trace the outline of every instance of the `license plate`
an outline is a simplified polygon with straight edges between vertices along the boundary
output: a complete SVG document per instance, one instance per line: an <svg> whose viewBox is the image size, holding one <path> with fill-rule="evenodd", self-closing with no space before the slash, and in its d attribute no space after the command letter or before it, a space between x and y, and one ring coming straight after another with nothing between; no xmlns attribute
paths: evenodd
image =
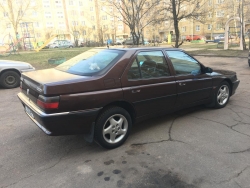
<svg viewBox="0 0 250 188"><path fill-rule="evenodd" d="M31 110L26 106L25 105L25 110L28 115L33 118L34 118L34 116Z"/></svg>

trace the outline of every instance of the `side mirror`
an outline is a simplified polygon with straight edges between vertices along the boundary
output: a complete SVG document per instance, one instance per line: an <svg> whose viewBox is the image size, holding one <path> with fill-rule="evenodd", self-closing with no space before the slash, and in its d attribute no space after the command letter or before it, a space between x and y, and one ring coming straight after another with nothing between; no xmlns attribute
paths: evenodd
<svg viewBox="0 0 250 188"><path fill-rule="evenodd" d="M204 70L205 73L212 73L213 71L213 69L208 67L205 67Z"/></svg>

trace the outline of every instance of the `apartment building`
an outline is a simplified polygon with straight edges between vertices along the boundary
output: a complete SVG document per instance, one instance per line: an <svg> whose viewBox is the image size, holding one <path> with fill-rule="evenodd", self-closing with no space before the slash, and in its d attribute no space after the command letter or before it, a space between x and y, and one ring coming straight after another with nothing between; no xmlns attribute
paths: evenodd
<svg viewBox="0 0 250 188"><path fill-rule="evenodd" d="M9 34L15 38L15 31L18 32L21 37L30 37L30 40L34 40L37 42L44 41L54 35L58 35L59 37L68 39L73 41L75 37L79 40L89 40L98 41L100 37L104 39L121 37L124 38L128 37L129 33L128 29L122 21L122 16L119 20L113 15L118 15L112 7L104 5L105 0L28 0L24 1L20 0L0 0L0 28L1 26L0 35L0 40L6 40ZM26 10L20 8L25 1ZM11 10L9 2L13 7ZM16 28L12 26L16 24ZM101 36L100 35L101 30Z"/></svg>
<svg viewBox="0 0 250 188"><path fill-rule="evenodd" d="M225 32L224 28L227 21L229 19L233 17L239 17L241 11L239 8L239 3L243 2L242 1L238 0L209 0L204 2L204 7L205 15L200 16L202 17L197 17L197 19L185 19L181 20L179 26L180 32L183 37L187 35L202 35L207 37L208 39L212 37L212 38L216 35L221 34ZM238 35L236 34L240 32L240 22L236 20L233 20L230 24L230 33L233 35ZM248 1L244 1L246 2L246 4L243 9L244 15L244 19L246 24L246 28L248 27L250 19L249 16L249 6L250 6Z"/></svg>

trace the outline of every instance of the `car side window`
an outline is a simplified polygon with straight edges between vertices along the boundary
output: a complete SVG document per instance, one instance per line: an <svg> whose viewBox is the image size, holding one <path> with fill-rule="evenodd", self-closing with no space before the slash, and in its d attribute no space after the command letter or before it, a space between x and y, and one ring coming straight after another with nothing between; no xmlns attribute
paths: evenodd
<svg viewBox="0 0 250 188"><path fill-rule="evenodd" d="M133 79L148 78L154 78L161 77L170 76L170 74L168 66L165 58L162 52L160 51L149 51L145 52L140 52L135 59L128 73L128 78L129 80Z"/></svg>
<svg viewBox="0 0 250 188"><path fill-rule="evenodd" d="M138 62L137 58L136 58L133 63L129 70L129 71L127 76L129 80L134 79L140 79L141 77L139 67L137 62Z"/></svg>
<svg viewBox="0 0 250 188"><path fill-rule="evenodd" d="M166 52L172 63L176 73L176 75L184 75L188 74L197 75L201 73L201 67L199 63L194 59L192 57L181 51L166 51Z"/></svg>

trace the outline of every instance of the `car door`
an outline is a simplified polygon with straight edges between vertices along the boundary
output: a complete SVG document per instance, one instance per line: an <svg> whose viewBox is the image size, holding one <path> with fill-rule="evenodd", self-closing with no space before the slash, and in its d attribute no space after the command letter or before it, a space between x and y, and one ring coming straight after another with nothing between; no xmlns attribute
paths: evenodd
<svg viewBox="0 0 250 188"><path fill-rule="evenodd" d="M148 51L139 51L133 58L129 65L126 69L122 77L122 84L124 95L125 100L130 102L134 107L136 111L137 117L145 116L151 114L158 113L161 111L165 112L171 110L174 106L177 94L175 78L172 74L171 76L165 56L161 50L150 50Z"/></svg>
<svg viewBox="0 0 250 188"><path fill-rule="evenodd" d="M196 103L202 103L202 101L206 101L207 99L208 101L211 96L212 92L212 80L211 76L207 74L202 71L202 65L196 60L192 57L185 53L186 52L175 50L166 50L167 55L171 61L176 74L177 92L178 93L177 104L179 106L188 106L192 105Z"/></svg>

